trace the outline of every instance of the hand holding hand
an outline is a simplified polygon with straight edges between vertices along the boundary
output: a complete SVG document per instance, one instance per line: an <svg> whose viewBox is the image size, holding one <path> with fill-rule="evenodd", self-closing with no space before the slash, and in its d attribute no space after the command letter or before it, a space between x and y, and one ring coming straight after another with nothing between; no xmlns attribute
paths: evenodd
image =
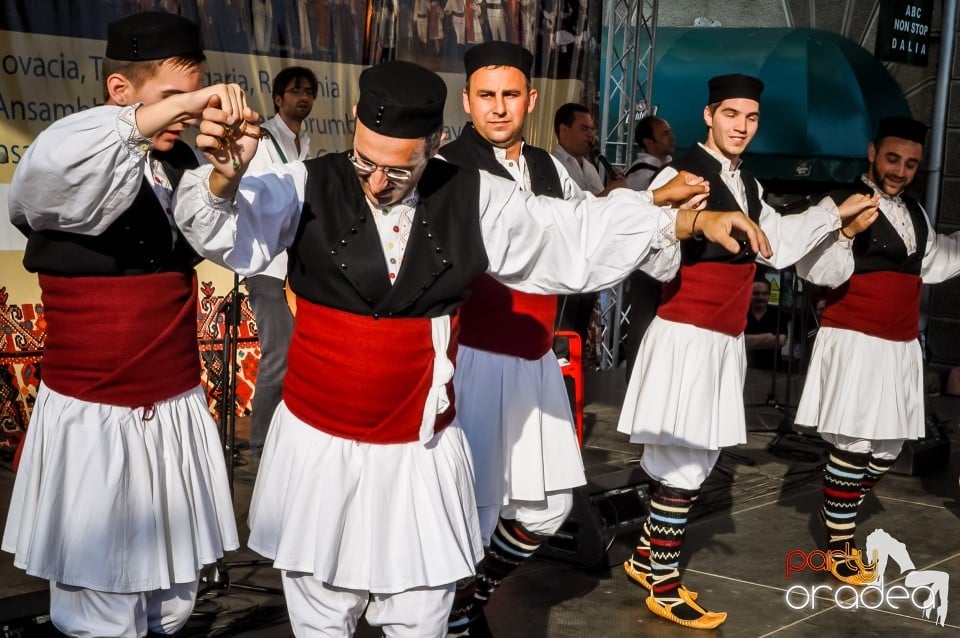
<svg viewBox="0 0 960 638"><path fill-rule="evenodd" d="M843 219L843 224L840 231L846 238L852 240L858 234L874 223L879 216L879 194L869 200L874 203L853 216ZM853 198L849 198L843 203L845 204Z"/></svg>
<svg viewBox="0 0 960 638"><path fill-rule="evenodd" d="M686 171L681 171L667 183L652 192L654 203L659 206L669 205L677 207L697 209L705 205L706 197L709 193L709 184L702 178Z"/></svg>
<svg viewBox="0 0 960 638"><path fill-rule="evenodd" d="M197 145L214 167L216 173L226 180L232 181L238 178L255 154L260 134L259 115L247 106L245 95L238 85L218 85L228 90L209 94L206 105L201 112L200 133L196 138Z"/></svg>
<svg viewBox="0 0 960 638"><path fill-rule="evenodd" d="M875 210L879 203L880 195L853 194L841 203L838 207L840 217L845 221L873 208Z"/></svg>

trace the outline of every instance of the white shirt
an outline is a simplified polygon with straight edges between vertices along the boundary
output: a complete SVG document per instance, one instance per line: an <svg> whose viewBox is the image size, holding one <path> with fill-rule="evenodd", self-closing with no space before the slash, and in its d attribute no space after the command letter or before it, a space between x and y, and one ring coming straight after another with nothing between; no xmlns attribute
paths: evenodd
<svg viewBox="0 0 960 638"><path fill-rule="evenodd" d="M300 130L296 135L287 125L278 114L260 124L262 129L270 135L261 138L256 154L249 164L247 172L251 173L260 171L273 164L307 159L309 157L310 139L305 126L301 126ZM298 153L296 143L299 139L300 149Z"/></svg>
<svg viewBox="0 0 960 638"><path fill-rule="evenodd" d="M757 182L758 193L761 203L759 225L768 238L773 254L769 259L758 254L756 261L779 270L791 266L813 249L831 233L840 229L841 222L837 208L828 197L802 213L782 216L763 200L763 187ZM747 211L745 192L738 165L732 168L730 160L703 147L712 156L721 162L721 179L733 195L743 211ZM650 186L651 190L658 188L672 179L679 171L668 165L657 174Z"/></svg>
<svg viewBox="0 0 960 638"><path fill-rule="evenodd" d="M301 126L299 133L295 134L282 119L278 113L261 124L261 128L267 132L269 136L263 136L259 141L257 151L246 172L251 173L259 172L274 164L306 159L309 155L310 139L305 126ZM282 280L286 279L288 267L287 253L282 251L261 274L269 276ZM296 143L299 138L300 150L298 153Z"/></svg>
<svg viewBox="0 0 960 638"><path fill-rule="evenodd" d="M838 232L825 240L808 255L797 263L797 275L813 284L835 288L847 281L853 275L855 264L852 249L853 242ZM924 283L929 284L942 282L960 274L960 230L948 236L935 232L924 212L924 216L927 227L927 239L925 243L920 275ZM909 255L917 250L916 237L908 211L899 196L893 197L882 195L879 204L880 211L891 223L905 243ZM873 188L875 193L881 191L864 176L863 181Z"/></svg>
<svg viewBox="0 0 960 638"><path fill-rule="evenodd" d="M557 145L552 152L553 156L557 158L572 178L582 190L597 195L604 190L604 184L596 168L589 162L585 161L581 161L574 157L561 146Z"/></svg>
<svg viewBox="0 0 960 638"><path fill-rule="evenodd" d="M530 173L523 151L525 142L521 141L519 160L515 161L507 158L507 150L499 147L493 147L495 159L513 178L522 189L528 191L532 189ZM564 199L582 198L585 194L578 184L574 181L562 163L553 155L549 155L560 179ZM436 157L443 159L443 148Z"/></svg>
<svg viewBox="0 0 960 638"><path fill-rule="evenodd" d="M655 174L658 169L672 160L672 157L668 155L663 162L655 156L645 152L641 152L630 165L625 173L626 175L625 180L627 187L636 190L646 190L649 186ZM634 170L634 167L641 164L645 165Z"/></svg>
<svg viewBox="0 0 960 638"><path fill-rule="evenodd" d="M650 194L621 189L607 198L596 198L591 195L571 200L535 196L522 190L517 183L479 171L479 221L489 263L488 272L504 284L521 291L536 294L564 294L609 288L638 268L662 281L672 278L679 267L679 245L672 235L676 214L674 210L652 206ZM261 271L277 253L293 243L303 205L307 171L302 161L273 166L267 173L244 177L234 202L214 197L207 188L211 166L186 172L176 195L175 216L181 229L206 257L246 276ZM378 225L382 241L385 227Z"/></svg>

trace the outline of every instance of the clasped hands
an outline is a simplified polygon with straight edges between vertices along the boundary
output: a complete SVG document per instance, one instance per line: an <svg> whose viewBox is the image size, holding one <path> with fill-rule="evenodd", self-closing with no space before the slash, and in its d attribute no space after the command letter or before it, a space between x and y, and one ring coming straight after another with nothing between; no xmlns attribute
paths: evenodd
<svg viewBox="0 0 960 638"><path fill-rule="evenodd" d="M248 106L246 92L237 84L222 84L208 88L212 90L202 108L196 144L217 172L223 177L229 179L239 177L256 152L260 135L259 114Z"/></svg>
<svg viewBox="0 0 960 638"><path fill-rule="evenodd" d="M758 225L740 211L722 212L705 210L706 202L709 192L709 183L702 178L682 170L673 179L652 192L655 204L660 206L669 205L678 208L675 226L676 239L682 240L697 236L719 244L734 255L745 249L741 242L747 242L751 252L768 258L772 256L772 250L766 236Z"/></svg>

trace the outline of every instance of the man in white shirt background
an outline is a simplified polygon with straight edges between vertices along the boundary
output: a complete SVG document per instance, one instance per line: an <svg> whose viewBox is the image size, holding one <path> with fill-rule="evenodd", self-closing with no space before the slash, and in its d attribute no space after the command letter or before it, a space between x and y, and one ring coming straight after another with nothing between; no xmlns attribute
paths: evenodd
<svg viewBox="0 0 960 638"><path fill-rule="evenodd" d="M560 161L571 177L583 191L599 196L604 196L615 188L624 186L624 182L618 178L606 185L591 160L595 144L596 134L595 121L588 107L578 103L562 104L555 113L554 128L558 143L551 153ZM576 331L583 342L586 361L591 361L590 353L596 351L588 334L598 293L566 295L560 299L559 322L560 329ZM567 356L561 351L560 356Z"/></svg>
<svg viewBox="0 0 960 638"><path fill-rule="evenodd" d="M647 115L636 123L634 138L636 143L642 150L626 170L624 176L627 187L639 191L645 190L649 185L658 171L672 160L672 155L675 150L675 136L668 122L664 119L655 115ZM626 363L626 374L628 379L633 368L636 355L644 333L655 315L660 298L661 283L638 270L631 274L625 287L624 298L628 323L626 337L624 341L623 357Z"/></svg>
<svg viewBox="0 0 960 638"><path fill-rule="evenodd" d="M286 370L286 356L293 329L293 317L285 297L285 281L287 274L287 255L283 251L263 273L245 278L250 305L255 317L260 345L260 360L252 406L250 444L251 454L257 459L263 447L270 421L281 396L283 376ZM250 172L262 171L275 164L305 159L309 156L310 140L304 122L312 110L319 82L312 70L299 66L283 68L274 78L272 93L275 115L261 124L261 141L250 166Z"/></svg>

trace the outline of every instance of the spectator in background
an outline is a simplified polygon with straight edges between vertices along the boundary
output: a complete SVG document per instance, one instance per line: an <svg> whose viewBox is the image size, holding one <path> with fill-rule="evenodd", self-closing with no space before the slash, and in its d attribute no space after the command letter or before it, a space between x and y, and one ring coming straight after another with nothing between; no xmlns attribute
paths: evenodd
<svg viewBox="0 0 960 638"><path fill-rule="evenodd" d="M594 119L587 107L577 103L565 103L555 112L554 128L558 143L552 153L561 163L575 183L584 191L603 197L612 189L624 185L621 179L606 187L596 167L590 160L595 144L596 130ZM590 353L595 351L589 332L595 306L598 296L597 292L559 297L559 327L564 330L573 330L581 337L586 360L590 360ZM558 351L559 356L567 356L563 351Z"/></svg>
<svg viewBox="0 0 960 638"><path fill-rule="evenodd" d="M558 144L554 148L552 152L560 161L580 188L597 196L605 196L611 189L624 186L623 181L617 181L606 187L597 169L590 159L595 146L596 130L594 119L587 107L577 103L566 103L555 112L554 129Z"/></svg>
<svg viewBox="0 0 960 638"><path fill-rule="evenodd" d="M285 282L287 274L287 256L284 251L260 274L247 277L245 283L256 322L260 348L260 359L255 391L252 401L250 449L254 458L259 458L272 417L281 397L283 378L286 371L286 356L293 330L293 317L285 296ZM310 138L303 123L312 111L318 86L317 78L311 69L294 65L281 70L274 79L272 93L275 115L261 124L261 140L250 166L250 172L263 171L272 165L307 159L310 149Z"/></svg>
<svg viewBox="0 0 960 638"><path fill-rule="evenodd" d="M649 185L655 173L663 166L670 162L675 149L675 136L668 122L664 119L657 116L650 115L643 118L636 125L634 138L637 145L643 149L628 168L624 175L627 187L640 191L645 190Z"/></svg>
<svg viewBox="0 0 960 638"><path fill-rule="evenodd" d="M753 283L750 305L747 315L747 322L744 331L744 341L747 354L748 366L772 370L778 362L778 351L785 344L786 335L782 330L777 312L770 309L769 301L771 292L771 283L761 274L759 274Z"/></svg>
<svg viewBox="0 0 960 638"><path fill-rule="evenodd" d="M627 170L624 176L627 187L640 192L647 189L657 171L671 160L675 147L675 137L669 124L665 119L653 115L642 118L637 124L635 131L635 141L643 150ZM624 345L624 357L626 364L626 374L629 379L643 335L655 315L660 299L661 283L639 270L630 275L624 290L624 299L628 324Z"/></svg>

